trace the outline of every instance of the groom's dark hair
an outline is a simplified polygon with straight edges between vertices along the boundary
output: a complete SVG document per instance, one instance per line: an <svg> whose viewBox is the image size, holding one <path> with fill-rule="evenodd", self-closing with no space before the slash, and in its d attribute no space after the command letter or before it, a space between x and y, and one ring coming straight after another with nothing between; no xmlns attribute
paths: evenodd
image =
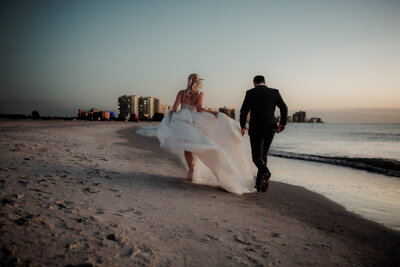
<svg viewBox="0 0 400 267"><path fill-rule="evenodd" d="M265 83L265 79L264 76L260 75L258 75L254 77L253 82L256 84Z"/></svg>

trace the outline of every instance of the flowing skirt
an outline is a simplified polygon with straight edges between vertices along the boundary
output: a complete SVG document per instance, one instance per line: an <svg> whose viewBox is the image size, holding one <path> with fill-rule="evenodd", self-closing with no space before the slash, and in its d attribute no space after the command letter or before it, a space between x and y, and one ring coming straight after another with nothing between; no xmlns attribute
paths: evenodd
<svg viewBox="0 0 400 267"><path fill-rule="evenodd" d="M156 135L160 142L161 146L178 155L182 161L187 171L188 168L184 155L184 150L193 153L195 162L193 182L206 185L219 186L229 192L240 194L247 193L255 191L254 186L255 180L254 175L256 170L251 161L251 153L249 140L248 136L242 137L240 133L240 126L238 122L230 118L223 113L219 113L217 118L209 113L195 111L187 109L181 109L180 111L173 114L169 111L157 128L153 128L144 126L138 129L137 133L147 135Z"/></svg>

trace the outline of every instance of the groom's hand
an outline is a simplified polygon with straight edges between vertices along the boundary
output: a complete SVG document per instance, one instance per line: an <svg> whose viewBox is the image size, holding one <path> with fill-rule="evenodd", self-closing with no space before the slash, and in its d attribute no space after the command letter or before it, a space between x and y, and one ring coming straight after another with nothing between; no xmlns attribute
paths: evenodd
<svg viewBox="0 0 400 267"><path fill-rule="evenodd" d="M277 128L277 133L279 133L285 130L285 125L279 125L278 130Z"/></svg>
<svg viewBox="0 0 400 267"><path fill-rule="evenodd" d="M245 135L245 131L249 129L247 127L243 127L242 129L241 127L241 135L244 136Z"/></svg>

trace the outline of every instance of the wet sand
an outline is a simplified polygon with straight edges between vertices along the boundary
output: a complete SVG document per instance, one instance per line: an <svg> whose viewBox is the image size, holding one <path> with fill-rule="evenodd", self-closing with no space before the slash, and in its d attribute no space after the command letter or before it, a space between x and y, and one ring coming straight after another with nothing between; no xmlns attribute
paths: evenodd
<svg viewBox="0 0 400 267"><path fill-rule="evenodd" d="M293 185L297 185L322 195L333 201L342 205L349 211L356 213L367 219L383 224L392 229L400 231L400 179L380 174L347 167L308 161L291 159L284 159L276 157L269 157L269 161L270 169L273 174L273 180Z"/></svg>
<svg viewBox="0 0 400 267"><path fill-rule="evenodd" d="M2 265L60 266L85 264L96 266L214 266L224 265L241 266L297 265L340 266L395 266L400 260L400 233L346 211L343 207L318 194L300 187L272 181L268 192L239 195L230 194L218 188L192 184L185 181L185 172L178 159L160 148L157 139L135 135L136 123L112 122L59 121L23 121L1 120L0 125L0 241L0 261Z"/></svg>

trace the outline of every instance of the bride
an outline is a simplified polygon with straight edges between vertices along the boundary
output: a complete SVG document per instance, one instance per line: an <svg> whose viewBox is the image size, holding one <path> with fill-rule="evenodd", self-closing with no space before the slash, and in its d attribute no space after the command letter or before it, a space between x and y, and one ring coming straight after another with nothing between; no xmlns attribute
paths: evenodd
<svg viewBox="0 0 400 267"><path fill-rule="evenodd" d="M184 164L188 172L187 177L187 181L208 185L219 186L227 191L238 194L254 192L254 171L252 168L249 138L241 136L239 123L222 113L214 112L204 109L203 104L204 93L200 91L202 84L199 74L191 74L188 78L187 88L178 92L173 108L166 115L157 129L157 137L159 138L161 145L179 156Z"/></svg>

